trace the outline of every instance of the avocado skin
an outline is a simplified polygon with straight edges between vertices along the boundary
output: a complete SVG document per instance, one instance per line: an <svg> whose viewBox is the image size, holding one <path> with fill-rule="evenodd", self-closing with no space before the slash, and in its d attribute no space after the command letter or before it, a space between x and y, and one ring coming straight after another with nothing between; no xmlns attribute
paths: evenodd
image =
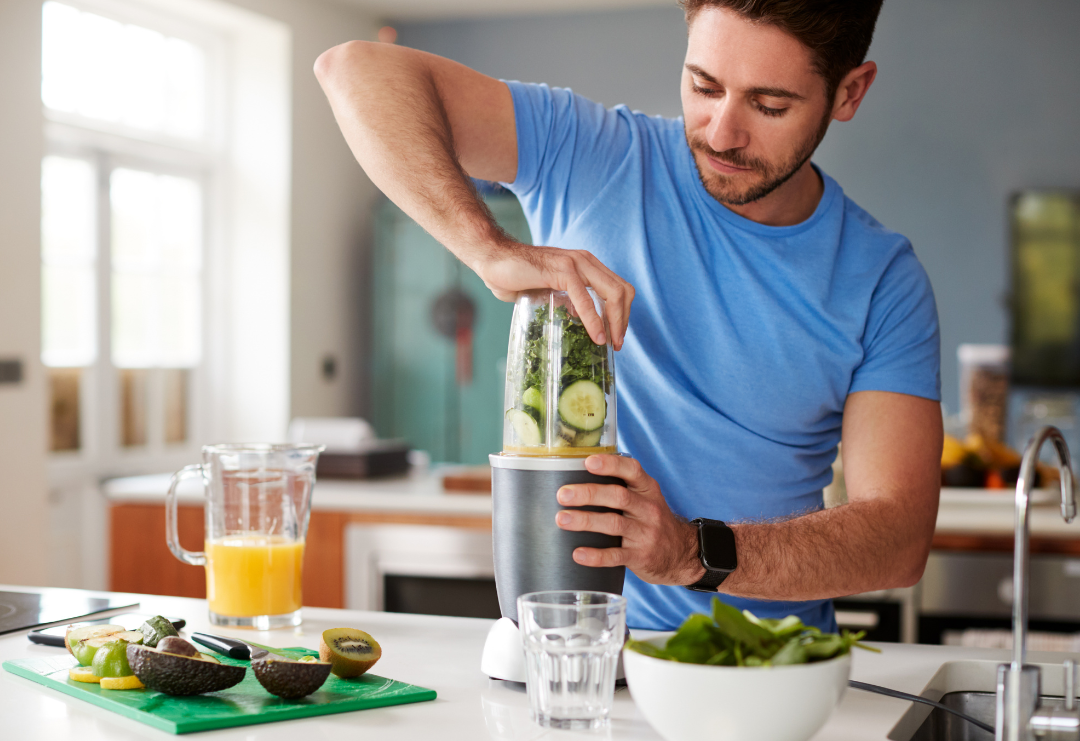
<svg viewBox="0 0 1080 741"><path fill-rule="evenodd" d="M220 691L233 686L242 681L246 673L246 667L214 663L188 657L165 653L132 643L127 649L127 657L133 673L149 688L170 695L181 696Z"/></svg>
<svg viewBox="0 0 1080 741"><path fill-rule="evenodd" d="M169 620L159 615L147 619L142 625L139 630L143 633L144 637L143 645L154 647L164 638L170 636L179 636L178 632Z"/></svg>
<svg viewBox="0 0 1080 741"><path fill-rule="evenodd" d="M251 668L260 684L270 693L286 699L294 699L304 697L313 693L323 685L330 673L331 667L330 663L299 662L265 659L251 661Z"/></svg>

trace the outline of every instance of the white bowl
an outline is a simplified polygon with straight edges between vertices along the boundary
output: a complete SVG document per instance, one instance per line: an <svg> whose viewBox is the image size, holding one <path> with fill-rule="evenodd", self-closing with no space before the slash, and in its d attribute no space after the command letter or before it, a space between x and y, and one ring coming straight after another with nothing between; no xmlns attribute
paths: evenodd
<svg viewBox="0 0 1080 741"><path fill-rule="evenodd" d="M701 741L708 739L739 741L806 741L822 727L847 688L851 663L850 653L824 662L778 667L732 667L689 664L655 658L624 648L623 659L626 679L635 704L645 718L666 741ZM647 641L663 648L667 635Z"/></svg>

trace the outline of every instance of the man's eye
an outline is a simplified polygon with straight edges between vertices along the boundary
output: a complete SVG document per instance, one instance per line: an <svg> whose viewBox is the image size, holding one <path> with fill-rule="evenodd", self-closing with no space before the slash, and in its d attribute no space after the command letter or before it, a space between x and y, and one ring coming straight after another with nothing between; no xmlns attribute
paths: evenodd
<svg viewBox="0 0 1080 741"><path fill-rule="evenodd" d="M709 88L704 88L699 86L695 84L692 84L692 89L695 93L707 96L718 94L721 90Z"/></svg>
<svg viewBox="0 0 1080 741"><path fill-rule="evenodd" d="M787 109L770 108L759 103L755 103L755 106L765 115L773 117L778 117L783 115Z"/></svg>

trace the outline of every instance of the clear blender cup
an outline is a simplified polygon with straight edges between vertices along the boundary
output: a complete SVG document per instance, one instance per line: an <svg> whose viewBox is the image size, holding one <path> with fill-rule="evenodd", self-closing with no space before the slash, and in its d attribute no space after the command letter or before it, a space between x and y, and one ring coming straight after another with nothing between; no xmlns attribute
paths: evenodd
<svg viewBox="0 0 1080 741"><path fill-rule="evenodd" d="M583 457L595 454L616 452L616 405L613 349L610 344L598 345L593 342L566 292L546 290L524 292L517 300L512 321L507 359L503 450L505 454L529 456ZM604 301L589 290L594 306L604 323L605 335L609 337Z"/></svg>

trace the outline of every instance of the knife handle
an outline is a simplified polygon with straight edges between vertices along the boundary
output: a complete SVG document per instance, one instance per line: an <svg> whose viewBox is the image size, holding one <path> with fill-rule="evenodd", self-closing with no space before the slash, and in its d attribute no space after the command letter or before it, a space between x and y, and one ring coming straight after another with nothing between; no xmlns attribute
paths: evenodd
<svg viewBox="0 0 1080 741"><path fill-rule="evenodd" d="M230 658L246 660L250 659L250 648L245 642L221 636L196 632L191 634L191 640Z"/></svg>

